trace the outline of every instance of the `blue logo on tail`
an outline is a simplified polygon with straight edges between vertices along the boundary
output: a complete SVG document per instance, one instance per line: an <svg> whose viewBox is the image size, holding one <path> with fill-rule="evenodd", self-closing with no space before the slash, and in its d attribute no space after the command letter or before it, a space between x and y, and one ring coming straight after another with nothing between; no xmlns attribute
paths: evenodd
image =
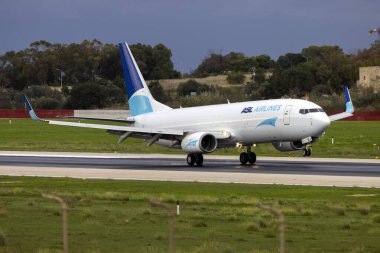
<svg viewBox="0 0 380 253"><path fill-rule="evenodd" d="M153 110L151 104L148 98L149 97L139 95L135 95L137 96L134 96L128 101L131 113L131 116L134 116L146 113L154 111Z"/></svg>

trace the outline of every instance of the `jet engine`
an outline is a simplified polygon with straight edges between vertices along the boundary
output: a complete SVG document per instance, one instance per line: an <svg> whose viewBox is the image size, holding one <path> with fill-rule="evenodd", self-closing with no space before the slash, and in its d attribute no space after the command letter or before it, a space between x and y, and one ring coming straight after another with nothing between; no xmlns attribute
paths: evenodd
<svg viewBox="0 0 380 253"><path fill-rule="evenodd" d="M286 142L273 142L272 144L277 150L282 152L291 151L299 150L304 149L305 145L306 144L303 144L301 140L300 141Z"/></svg>
<svg viewBox="0 0 380 253"><path fill-rule="evenodd" d="M205 132L196 132L198 133L194 133L186 135L183 139L181 143L181 147L184 152L189 153L208 153L212 152L216 149L217 145L217 140L215 136L209 133Z"/></svg>

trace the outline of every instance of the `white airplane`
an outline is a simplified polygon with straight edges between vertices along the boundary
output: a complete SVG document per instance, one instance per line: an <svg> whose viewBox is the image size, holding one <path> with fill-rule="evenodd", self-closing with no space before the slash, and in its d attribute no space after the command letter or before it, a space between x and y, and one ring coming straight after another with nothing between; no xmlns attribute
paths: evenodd
<svg viewBox="0 0 380 253"><path fill-rule="evenodd" d="M187 162L191 167L195 164L199 166L203 164L203 154L212 152L219 148L239 147L246 146L248 151L240 154L240 164L255 164L257 155L251 150L253 144L270 143L278 150L284 152L299 150L304 150L304 156L311 156L311 151L307 145L318 140L329 126L331 121L342 119L353 115L354 109L347 86L345 86L346 106L346 111L329 117L320 106L309 101L297 99L278 99L224 104L173 109L155 100L151 94L131 52L127 43L120 43L119 46L131 116L124 120L101 118L80 118L87 119L124 122L126 126L105 125L49 120L42 120L35 113L25 95L24 97L31 119L56 125L103 129L112 134L120 136L119 144L130 137L140 138L147 141L148 145L157 144L167 147L182 149L187 154Z"/></svg>

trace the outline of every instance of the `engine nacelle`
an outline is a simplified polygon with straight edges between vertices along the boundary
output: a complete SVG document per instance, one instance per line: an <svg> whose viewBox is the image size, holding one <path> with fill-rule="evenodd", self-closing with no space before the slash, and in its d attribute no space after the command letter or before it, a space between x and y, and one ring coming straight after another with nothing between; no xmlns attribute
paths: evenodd
<svg viewBox="0 0 380 253"><path fill-rule="evenodd" d="M295 141L291 142L273 142L272 144L277 150L282 152L291 151L300 150L304 148L305 146L306 145L301 142L303 141Z"/></svg>
<svg viewBox="0 0 380 253"><path fill-rule="evenodd" d="M217 140L215 136L209 133L205 132L196 132L198 133L193 133L185 136L182 141L181 143L181 147L184 152L189 153L208 153L212 152L216 149L217 145Z"/></svg>

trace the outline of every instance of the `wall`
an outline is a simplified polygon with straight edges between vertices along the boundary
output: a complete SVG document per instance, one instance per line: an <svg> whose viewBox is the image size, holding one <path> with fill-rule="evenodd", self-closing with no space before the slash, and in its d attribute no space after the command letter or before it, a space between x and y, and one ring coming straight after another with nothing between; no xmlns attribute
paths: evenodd
<svg viewBox="0 0 380 253"><path fill-rule="evenodd" d="M343 119L343 121L380 121L380 112L354 112L354 115L351 117ZM340 113L341 112L327 112L328 116L329 115Z"/></svg>
<svg viewBox="0 0 380 253"><path fill-rule="evenodd" d="M372 66L370 67L360 67L359 70L359 79L357 82L358 86L367 88L368 87L373 87L375 92L380 92L380 67L378 66Z"/></svg>
<svg viewBox="0 0 380 253"><path fill-rule="evenodd" d="M41 118L56 118L68 116L74 116L74 110L36 110L36 114ZM29 116L28 111L24 110L0 109L0 118L29 118Z"/></svg>
<svg viewBox="0 0 380 253"><path fill-rule="evenodd" d="M125 119L130 116L129 110L74 110L74 116L77 117L84 117L103 118L121 119Z"/></svg>

